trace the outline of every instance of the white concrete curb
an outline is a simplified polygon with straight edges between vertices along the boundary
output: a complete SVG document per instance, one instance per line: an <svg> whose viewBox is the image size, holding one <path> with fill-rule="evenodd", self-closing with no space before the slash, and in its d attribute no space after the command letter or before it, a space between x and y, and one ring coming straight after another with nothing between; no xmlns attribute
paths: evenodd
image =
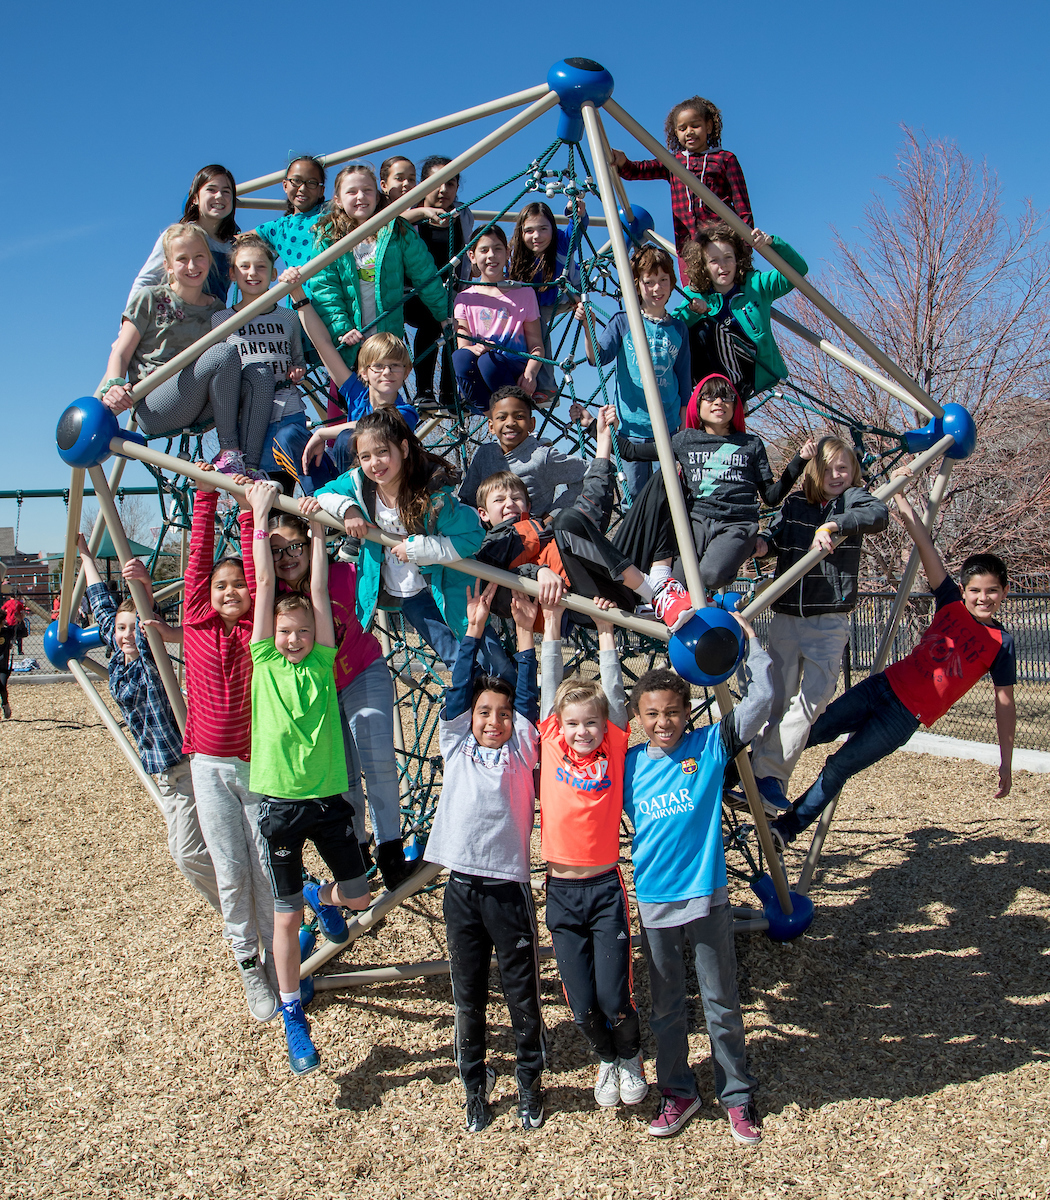
<svg viewBox="0 0 1050 1200"><path fill-rule="evenodd" d="M998 745L958 739L918 731L902 749L906 751L960 759L975 760L995 767L999 766L1000 754ZM1012 767L1038 773L1050 773L1050 752L1014 748Z"/></svg>

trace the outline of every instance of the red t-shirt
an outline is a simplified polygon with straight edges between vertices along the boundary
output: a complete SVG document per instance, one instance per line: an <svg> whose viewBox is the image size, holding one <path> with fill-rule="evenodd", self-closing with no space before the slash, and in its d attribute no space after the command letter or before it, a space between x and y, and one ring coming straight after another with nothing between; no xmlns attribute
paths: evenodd
<svg viewBox="0 0 1050 1200"><path fill-rule="evenodd" d="M616 862L619 857L619 832L622 813L624 765L630 733L608 722L605 736L598 750L585 758L578 757L566 744L557 715L552 713L539 725L541 736L541 779L540 783L541 853L546 861L572 866L594 867Z"/></svg>
<svg viewBox="0 0 1050 1200"><path fill-rule="evenodd" d="M987 625L976 620L965 607L959 585L947 578L935 591L936 615L914 650L902 660L886 668L885 677L901 703L927 727L931 726L988 671L997 687L1015 683L1016 673L1013 639L998 623Z"/></svg>

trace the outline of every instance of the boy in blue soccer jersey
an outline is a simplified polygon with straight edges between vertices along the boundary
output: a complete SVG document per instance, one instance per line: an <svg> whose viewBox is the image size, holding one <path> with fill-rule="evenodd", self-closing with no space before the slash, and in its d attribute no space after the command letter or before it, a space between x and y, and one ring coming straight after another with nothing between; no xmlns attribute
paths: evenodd
<svg viewBox="0 0 1050 1200"><path fill-rule="evenodd" d="M668 669L654 669L641 676L631 694L631 712L638 717L648 741L630 748L625 759L624 811L634 826L632 849L635 888L650 978L652 1005L650 1025L657 1043L657 1082L663 1097L659 1113L648 1128L653 1137L670 1136L681 1130L702 1104L689 1062L684 960L686 943L692 947L711 1045L718 1099L727 1112L734 1140L752 1146L761 1142L761 1122L752 1098L757 1083L747 1070L744 1031L737 988L734 938L721 828L721 797L725 767L764 725L772 703L771 663L749 624L737 617L748 638L745 693L739 705L719 722L686 732L691 706L690 684Z"/></svg>

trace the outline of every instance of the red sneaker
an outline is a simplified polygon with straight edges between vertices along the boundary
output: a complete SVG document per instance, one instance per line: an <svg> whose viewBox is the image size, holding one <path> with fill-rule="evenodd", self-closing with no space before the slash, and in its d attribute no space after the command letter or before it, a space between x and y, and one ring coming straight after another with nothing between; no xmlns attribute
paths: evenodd
<svg viewBox="0 0 1050 1200"><path fill-rule="evenodd" d="M691 1098L679 1097L665 1091L662 1096L660 1110L649 1126L649 1134L655 1137L668 1137L678 1133L702 1106L702 1101L699 1095Z"/></svg>
<svg viewBox="0 0 1050 1200"><path fill-rule="evenodd" d="M695 613L695 608L691 605L688 594L681 584L673 578L668 578L654 595L653 606L656 616L663 621L672 633L677 632Z"/></svg>
<svg viewBox="0 0 1050 1200"><path fill-rule="evenodd" d="M761 1121L753 1102L749 1101L745 1104L731 1107L726 1110L730 1124L732 1137L739 1143L748 1146L756 1146L762 1142Z"/></svg>

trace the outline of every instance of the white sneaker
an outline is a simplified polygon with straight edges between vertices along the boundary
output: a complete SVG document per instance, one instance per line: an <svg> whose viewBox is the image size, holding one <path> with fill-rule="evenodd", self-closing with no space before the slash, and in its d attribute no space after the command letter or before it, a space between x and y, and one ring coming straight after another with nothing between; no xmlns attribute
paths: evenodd
<svg viewBox="0 0 1050 1200"><path fill-rule="evenodd" d="M607 1062L603 1060L599 1064L598 1072L593 1091L595 1099L599 1106L606 1107L616 1107L620 1101L620 1094L618 1061Z"/></svg>
<svg viewBox="0 0 1050 1200"><path fill-rule="evenodd" d="M633 1105L641 1103L648 1093L649 1087L645 1079L642 1056L640 1054L631 1059L618 1059L616 1063L618 1076L618 1087L621 1100L628 1105Z"/></svg>
<svg viewBox="0 0 1050 1200"><path fill-rule="evenodd" d="M274 992L268 979L265 965L257 955L238 964L242 985L244 989L250 1014L258 1021L264 1023L273 1019L280 1010L279 998Z"/></svg>

